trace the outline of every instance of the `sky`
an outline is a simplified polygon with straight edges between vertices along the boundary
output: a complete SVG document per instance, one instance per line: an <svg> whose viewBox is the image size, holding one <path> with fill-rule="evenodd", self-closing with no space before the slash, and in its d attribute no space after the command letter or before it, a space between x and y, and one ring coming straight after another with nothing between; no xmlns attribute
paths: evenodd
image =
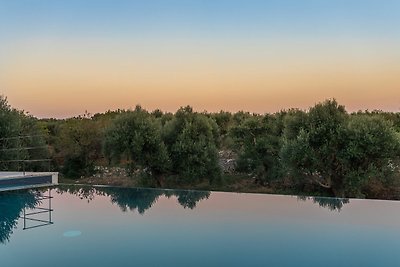
<svg viewBox="0 0 400 267"><path fill-rule="evenodd" d="M82 114L86 111L92 114L109 110L134 108L138 103L148 110L160 109L173 112L181 106L192 105L195 110L215 112L221 110L235 111L242 110L259 113L274 112L289 108L305 109L328 98L335 98L350 111L377 109L400 112L400 1L394 0L135 0L128 1L119 0L0 0L0 94L6 96L11 105L40 118L47 117L65 118Z"/></svg>

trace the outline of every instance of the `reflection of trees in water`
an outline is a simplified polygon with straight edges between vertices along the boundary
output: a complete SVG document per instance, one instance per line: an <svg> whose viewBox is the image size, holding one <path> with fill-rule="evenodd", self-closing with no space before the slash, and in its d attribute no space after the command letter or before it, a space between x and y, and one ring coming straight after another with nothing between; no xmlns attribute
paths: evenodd
<svg viewBox="0 0 400 267"><path fill-rule="evenodd" d="M176 196L179 203L181 205L185 208L193 209L196 207L197 203L201 201L201 200L208 199L210 195L210 191L206 191L180 190L173 190L172 193L175 197Z"/></svg>
<svg viewBox="0 0 400 267"><path fill-rule="evenodd" d="M146 210L150 209L158 200L160 197L164 196L168 198L175 196L179 204L185 208L194 209L200 200L208 199L210 195L210 191L176 190L148 189L130 188L97 187L85 186L64 186L66 185L58 187L57 191L59 194L68 193L75 195L90 202L98 195L110 197L112 203L118 205L122 211L133 211L137 210L140 214L144 214Z"/></svg>
<svg viewBox="0 0 400 267"><path fill-rule="evenodd" d="M327 208L332 211L341 211L342 207L350 202L349 199L345 198L339 198L319 197L314 197L298 196L297 198L300 200L305 201L310 200L314 203L319 205L320 207Z"/></svg>
<svg viewBox="0 0 400 267"><path fill-rule="evenodd" d="M61 195L64 193L68 193L77 196L81 199L85 199L89 202L93 200L98 193L98 189L97 191L96 188L89 186L79 186L63 185L59 185L57 188L56 192Z"/></svg>
<svg viewBox="0 0 400 267"><path fill-rule="evenodd" d="M17 225L18 220L20 215L24 208L33 208L40 204L40 197L41 193L34 191L17 191L15 192L4 192L0 193L0 243L8 242L10 237Z"/></svg>
<svg viewBox="0 0 400 267"><path fill-rule="evenodd" d="M159 190L138 189L120 188L98 188L98 191L103 194L110 197L112 203L118 204L122 211L132 210L131 211L137 210L140 214L144 214L144 212L152 207L157 201L160 196L163 195L163 191Z"/></svg>

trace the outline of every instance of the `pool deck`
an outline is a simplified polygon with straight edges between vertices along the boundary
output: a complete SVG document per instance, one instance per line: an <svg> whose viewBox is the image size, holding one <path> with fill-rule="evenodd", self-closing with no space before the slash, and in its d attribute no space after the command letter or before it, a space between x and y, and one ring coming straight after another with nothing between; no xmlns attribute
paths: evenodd
<svg viewBox="0 0 400 267"><path fill-rule="evenodd" d="M0 172L0 191L7 191L23 189L32 188L44 187L58 184L58 173L56 172Z"/></svg>

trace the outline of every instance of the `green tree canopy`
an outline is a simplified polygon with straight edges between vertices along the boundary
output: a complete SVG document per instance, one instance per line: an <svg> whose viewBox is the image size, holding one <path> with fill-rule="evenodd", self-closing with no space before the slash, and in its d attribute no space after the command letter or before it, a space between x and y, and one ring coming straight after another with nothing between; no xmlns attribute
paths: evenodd
<svg viewBox="0 0 400 267"><path fill-rule="evenodd" d="M158 179L170 169L170 160L165 146L161 138L161 126L153 117L139 107L136 110L122 114L117 118L106 131L104 145L104 153L109 159L120 160L123 155L129 161L131 171L138 167L146 169Z"/></svg>
<svg viewBox="0 0 400 267"><path fill-rule="evenodd" d="M220 169L218 163L217 145L218 139L217 126L214 120L203 114L193 112L192 107L186 107L178 110L173 119L164 125L163 138L168 149L172 162L172 170L179 175L187 182L192 182L199 181L207 177L210 182L213 182L220 178Z"/></svg>
<svg viewBox="0 0 400 267"><path fill-rule="evenodd" d="M45 159L48 157L48 153L44 137L45 133L38 123L36 118L24 113L23 111L16 110L9 105L6 97L0 95L0 169L8 171L13 171L25 169L21 165L26 164L26 168L30 170L43 170L44 166L44 162L26 163L19 162L22 160L32 160Z"/></svg>
<svg viewBox="0 0 400 267"><path fill-rule="evenodd" d="M80 117L66 120L60 127L59 134L55 143L55 155L56 159L62 167L62 170L65 175L70 178L79 178L82 176L88 176L93 174L95 161L99 158L101 147L101 134L92 118Z"/></svg>
<svg viewBox="0 0 400 267"><path fill-rule="evenodd" d="M329 100L312 107L308 114L307 122L300 130L296 138L292 136L284 136L284 144L281 151L282 161L292 176L298 178L300 183L310 182L332 190L335 196L362 196L362 188L369 179L375 179L384 173L387 175L394 172L390 168L390 159L396 158L400 142L398 136L390 122L372 116L355 116L349 117L343 106L338 105L335 100Z"/></svg>
<svg viewBox="0 0 400 267"><path fill-rule="evenodd" d="M232 128L231 133L235 142L239 154L239 158L237 164L237 169L240 171L252 173L258 183L264 184L269 181L279 178L281 174L280 169L280 163L278 158L280 147L280 137L282 129L279 116L269 115L262 116L260 115L253 115L253 116L243 119L241 123Z"/></svg>

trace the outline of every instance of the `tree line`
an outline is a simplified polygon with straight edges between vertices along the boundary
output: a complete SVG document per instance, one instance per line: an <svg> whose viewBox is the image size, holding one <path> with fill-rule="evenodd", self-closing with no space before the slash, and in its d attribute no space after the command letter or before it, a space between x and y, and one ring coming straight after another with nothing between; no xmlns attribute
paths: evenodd
<svg viewBox="0 0 400 267"><path fill-rule="evenodd" d="M138 173L153 184L162 187L166 179L174 179L176 185L206 183L211 184L225 184L224 175L219 164L218 150L230 150L237 154L235 174L247 177L262 187L267 186L275 188L281 192L299 192L342 197L399 198L400 113L369 111L350 113L334 99L321 102L306 110L294 109L285 110L272 114L256 114L242 111L233 113L223 111L216 113L196 112L189 106L181 108L174 113L164 112L157 110L150 112L139 106L132 110L119 110L65 119L38 119L9 107L6 97L0 97L0 138L18 135L41 134L42 138L27 141L48 144L50 149L46 152L52 160L53 168L72 178L92 175L96 165L125 166L132 175ZM0 154L0 158L16 157L2 150ZM33 151L28 151L24 158L34 157ZM15 146L21 145L10 143L2 147Z"/></svg>

